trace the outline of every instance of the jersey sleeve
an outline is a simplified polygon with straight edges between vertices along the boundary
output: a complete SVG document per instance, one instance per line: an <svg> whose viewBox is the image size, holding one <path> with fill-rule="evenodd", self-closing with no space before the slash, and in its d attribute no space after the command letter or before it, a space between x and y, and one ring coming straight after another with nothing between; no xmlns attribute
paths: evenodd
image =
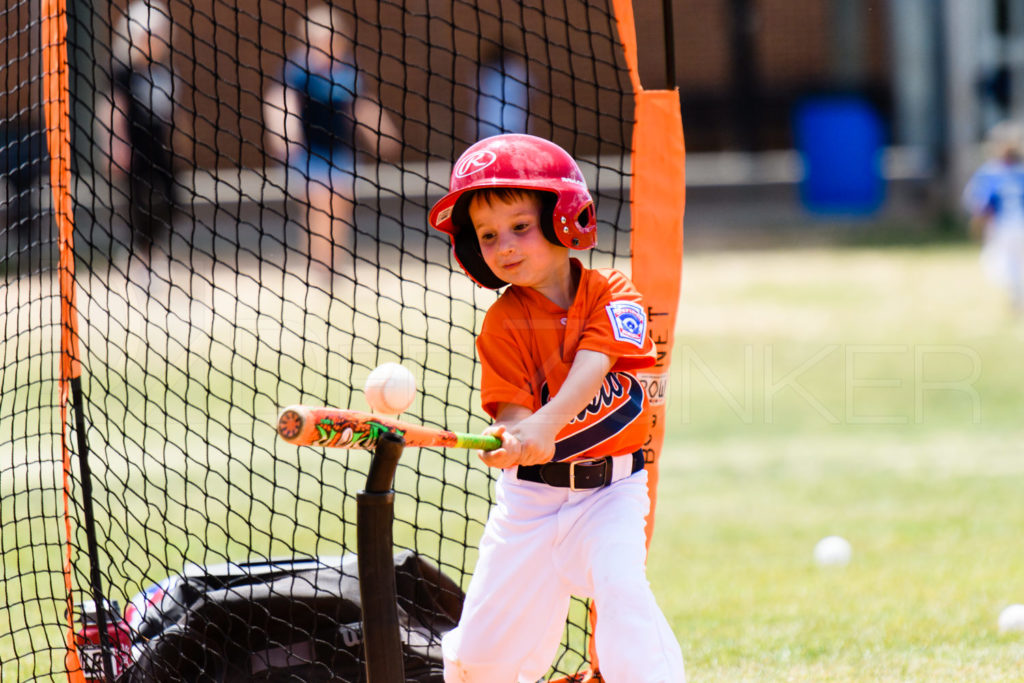
<svg viewBox="0 0 1024 683"><path fill-rule="evenodd" d="M522 331L530 329L528 325L516 324L513 319L515 307L506 305L500 298L488 311L476 341L477 349L482 368L481 383L481 393L482 407L493 419L501 403L508 403L525 406L531 410L536 410L536 400L532 393L533 377L527 362L526 340Z"/></svg>
<svg viewBox="0 0 1024 683"><path fill-rule="evenodd" d="M595 350L608 355L616 359L612 371L628 371L652 367L656 361L656 351L648 330L647 310L641 295L626 276L618 271L593 271L586 302L586 316L577 349Z"/></svg>

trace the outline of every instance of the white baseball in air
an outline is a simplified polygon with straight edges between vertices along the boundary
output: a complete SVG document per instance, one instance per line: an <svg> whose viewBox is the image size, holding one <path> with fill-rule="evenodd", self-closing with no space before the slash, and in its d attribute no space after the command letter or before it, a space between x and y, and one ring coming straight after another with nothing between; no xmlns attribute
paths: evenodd
<svg viewBox="0 0 1024 683"><path fill-rule="evenodd" d="M1000 614L998 620L998 624L999 632L1003 633L1010 632L1024 632L1024 604L1012 604L1003 609Z"/></svg>
<svg viewBox="0 0 1024 683"><path fill-rule="evenodd" d="M375 368L369 375L364 386L364 395L372 411L378 413L392 415L400 414L410 407L415 398L417 390L416 382L412 373L402 365L394 362L386 362Z"/></svg>
<svg viewBox="0 0 1024 683"><path fill-rule="evenodd" d="M845 566L850 562L852 555L852 548L849 542L842 537L833 535L822 538L815 546L814 551L814 558L817 563L822 566Z"/></svg>

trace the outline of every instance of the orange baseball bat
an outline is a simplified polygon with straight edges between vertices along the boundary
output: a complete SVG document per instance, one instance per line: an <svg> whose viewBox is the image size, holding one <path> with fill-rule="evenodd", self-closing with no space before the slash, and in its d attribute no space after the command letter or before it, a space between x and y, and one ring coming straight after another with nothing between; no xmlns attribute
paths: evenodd
<svg viewBox="0 0 1024 683"><path fill-rule="evenodd" d="M435 447L492 450L500 447L502 440L493 436L460 433L405 422L355 410L299 405L293 405L282 409L278 421L278 434L286 441L296 445L341 448L375 448L382 434L392 432L403 437L406 447Z"/></svg>

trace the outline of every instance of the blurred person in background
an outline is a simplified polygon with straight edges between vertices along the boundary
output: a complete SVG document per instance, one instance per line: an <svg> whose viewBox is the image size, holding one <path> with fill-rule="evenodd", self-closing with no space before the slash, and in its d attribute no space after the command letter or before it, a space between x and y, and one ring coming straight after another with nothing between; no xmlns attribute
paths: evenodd
<svg viewBox="0 0 1024 683"><path fill-rule="evenodd" d="M995 125L986 138L987 161L970 177L963 194L963 204L971 216L971 233L982 242L981 260L985 273L996 283L1006 289L1012 309L1018 315L1024 312L1024 124L1008 120Z"/></svg>
<svg viewBox="0 0 1024 683"><path fill-rule="evenodd" d="M526 61L514 47L519 44L506 35L502 43L491 45L481 56L477 86L478 94L476 107L477 120L476 140L495 135L509 133L527 133L527 117L529 109L528 73Z"/></svg>
<svg viewBox="0 0 1024 683"><path fill-rule="evenodd" d="M264 108L268 150L273 157L287 165L287 184L290 188L297 179L299 186L293 195L304 205L309 239L309 254L312 260L336 272L335 249L344 242L352 218L355 189L355 155L357 142L381 158L396 157L400 150L399 129L388 113L364 92L361 76L354 62L353 32L351 26L339 10L324 4L311 6L305 17L299 20L294 33L300 44L286 55L281 76L266 90Z"/></svg>
<svg viewBox="0 0 1024 683"><path fill-rule="evenodd" d="M43 123L38 117L31 114L23 114L0 123L0 197L4 197L0 209L3 219L3 226L0 230L4 236L2 248L4 257L10 257L43 237L38 231L43 225L43 206L41 194L45 177L49 170L49 159Z"/></svg>
<svg viewBox="0 0 1024 683"><path fill-rule="evenodd" d="M169 233L176 208L172 144L174 125L175 100L182 92L171 69L170 16L167 6L158 0L133 0L116 26L113 44L112 90L107 115L99 119L108 123L112 179L127 186L127 218L132 230L132 252L148 265L154 243Z"/></svg>

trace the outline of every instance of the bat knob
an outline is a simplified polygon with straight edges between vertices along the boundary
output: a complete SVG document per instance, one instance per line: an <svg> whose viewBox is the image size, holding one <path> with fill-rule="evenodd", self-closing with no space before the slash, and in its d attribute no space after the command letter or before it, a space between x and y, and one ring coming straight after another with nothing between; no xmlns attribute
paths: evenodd
<svg viewBox="0 0 1024 683"><path fill-rule="evenodd" d="M278 423L278 432L280 436L287 440L295 439L300 433L304 425L304 419L295 409L286 409L281 413Z"/></svg>

